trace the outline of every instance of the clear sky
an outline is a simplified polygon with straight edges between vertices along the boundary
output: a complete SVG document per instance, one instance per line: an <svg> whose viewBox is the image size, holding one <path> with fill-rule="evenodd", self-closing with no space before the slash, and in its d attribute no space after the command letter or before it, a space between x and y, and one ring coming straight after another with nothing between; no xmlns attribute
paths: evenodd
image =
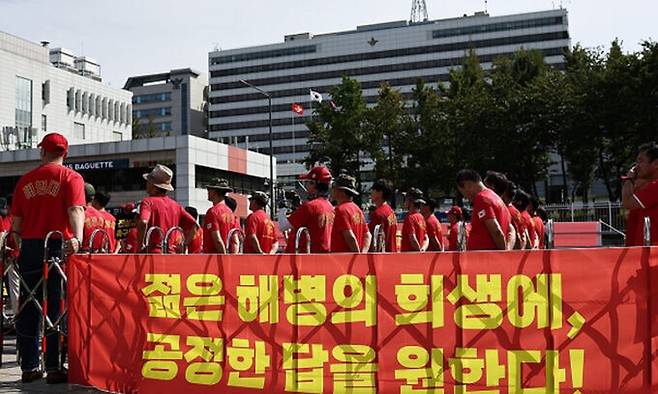
<svg viewBox="0 0 658 394"><path fill-rule="evenodd" d="M104 82L120 88L129 76L166 71L173 68L191 67L207 73L207 53L216 46L223 49L282 42L284 35L303 32L315 34L354 29L358 25L409 19L412 0L236 0L26 0L0 0L0 30L37 42L44 40L51 41L51 47L65 47L100 61ZM561 5L568 9L572 43L580 43L588 47L598 46L605 47L616 37L623 40L625 50L638 50L640 40L651 38L658 41L658 0L564 0L488 0L488 10L491 16L550 9ZM485 0L460 0L448 1L426 0L430 19L443 19L485 9Z"/></svg>

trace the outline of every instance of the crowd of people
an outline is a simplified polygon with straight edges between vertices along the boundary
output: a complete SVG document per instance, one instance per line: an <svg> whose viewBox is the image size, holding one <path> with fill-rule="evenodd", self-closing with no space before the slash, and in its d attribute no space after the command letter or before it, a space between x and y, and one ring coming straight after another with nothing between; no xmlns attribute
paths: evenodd
<svg viewBox="0 0 658 394"><path fill-rule="evenodd" d="M49 243L46 253L53 257L88 251L103 251L109 253L156 253L221 254L238 252L242 241L245 254L276 254L280 249L278 233L288 234L283 252L295 253L300 245L310 245L311 253L430 252L478 250L540 249L544 247L546 214L537 198L520 189L502 173L488 171L483 179L476 171L465 169L456 174L456 186L460 194L472 204L470 224L466 221L464 209L455 205L447 211L447 235L437 216L438 203L417 188L410 188L404 195L405 218L400 229L396 214L390 203L396 191L390 180L376 179L370 190L371 205L366 214L355 202L359 195L356 179L348 174L339 174L334 178L327 167L319 166L300 176L308 195L307 200L278 209L276 224L265 211L271 199L265 192L255 190L249 198L249 214L243 228L235 212L238 203L229 194L234 190L226 179L216 178L207 186L207 198L212 204L200 225L198 211L193 207L184 207L171 198L173 171L161 164L144 176L146 196L136 204L126 204L121 208L131 224L125 236L118 240L116 218L106 210L111 197L83 180L81 175L63 165L69 148L66 138L56 132L45 136L39 145L42 165L21 177L12 196L0 200L0 236L6 237L4 256L7 262L17 262L18 270L7 276L13 306L18 305L19 290L23 302L28 294L25 287L36 288L42 277L45 237L54 230L61 233ZM642 245L644 216L658 221L658 147L652 142L640 148L636 165L628 174L623 187L623 206L629 209L627 245ZM39 367L39 311L34 303L27 303L16 321L24 383L43 377ZM48 383L66 382L66 371L60 366L56 334L47 335L46 369ZM60 316L60 287L48 285L48 315L53 322ZM658 225L652 228L652 239L658 240ZM58 279L59 271L53 271L49 280ZM19 286L19 273L27 286ZM302 227L301 238L295 239Z"/></svg>

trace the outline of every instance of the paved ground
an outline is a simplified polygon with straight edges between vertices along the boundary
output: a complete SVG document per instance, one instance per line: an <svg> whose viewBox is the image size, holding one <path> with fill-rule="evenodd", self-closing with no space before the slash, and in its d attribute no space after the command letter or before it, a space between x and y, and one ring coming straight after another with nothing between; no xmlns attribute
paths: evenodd
<svg viewBox="0 0 658 394"><path fill-rule="evenodd" d="M103 393L100 391L66 384L52 385L46 384L45 378L28 384L21 383L21 371L16 362L15 338L11 337L5 338L4 351L2 357L2 366L0 369L0 393L75 393L79 394L86 393Z"/></svg>

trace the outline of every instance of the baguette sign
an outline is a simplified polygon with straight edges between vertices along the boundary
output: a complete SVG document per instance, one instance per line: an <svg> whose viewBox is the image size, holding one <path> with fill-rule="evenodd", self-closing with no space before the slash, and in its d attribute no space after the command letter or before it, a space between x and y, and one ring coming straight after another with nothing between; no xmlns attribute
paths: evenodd
<svg viewBox="0 0 658 394"><path fill-rule="evenodd" d="M96 161L91 161L75 163L66 163L65 166L76 171L93 170L102 170L121 169L129 167L129 159L120 159L118 160Z"/></svg>

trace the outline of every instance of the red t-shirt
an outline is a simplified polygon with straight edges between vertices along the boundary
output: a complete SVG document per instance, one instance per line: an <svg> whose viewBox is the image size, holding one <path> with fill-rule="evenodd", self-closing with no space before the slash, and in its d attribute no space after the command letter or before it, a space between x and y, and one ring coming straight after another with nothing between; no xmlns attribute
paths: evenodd
<svg viewBox="0 0 658 394"><path fill-rule="evenodd" d="M298 229L306 226L310 234L311 242L311 249L312 253L328 253L330 250L331 234L334 221L334 208L326 199L319 197L304 203L287 218L292 228L286 248L286 253L294 253L294 240ZM302 237L300 244L302 250L305 251L305 237Z"/></svg>
<svg viewBox="0 0 658 394"><path fill-rule="evenodd" d="M644 217L649 217L651 222L650 231L651 245L653 246L658 245L658 180L653 180L640 190L635 192L634 196L637 198L637 202L641 205L643 209L636 226L636 239L641 240L640 245L643 245L644 225Z"/></svg>
<svg viewBox="0 0 658 394"><path fill-rule="evenodd" d="M471 223L471 230L467 245L467 250L497 250L496 244L485 225L485 220L496 219L506 239L508 235L511 219L509 210L500 197L490 189L484 188L481 192L477 194L473 200L473 211Z"/></svg>
<svg viewBox="0 0 658 394"><path fill-rule="evenodd" d="M517 238L521 238L527 226L523 217L521 213L514 205L510 203L507 207L509 211L510 215L511 222L517 234Z"/></svg>
<svg viewBox="0 0 658 394"><path fill-rule="evenodd" d="M411 242L409 239L409 234L415 233L417 240L422 248L426 234L426 223L424 217L418 212L414 213L409 213L405 218L402 229L401 252L407 252L414 251L411 247Z"/></svg>
<svg viewBox="0 0 658 394"><path fill-rule="evenodd" d="M436 237L440 245L443 241L443 232L441 224L437 217L432 213L426 220L426 226L427 236L431 238ZM430 241L428 247L428 251L440 251L440 249L436 249Z"/></svg>
<svg viewBox="0 0 658 394"><path fill-rule="evenodd" d="M198 228L192 240L191 241L188 246L188 254L199 254L202 252L203 236L203 228Z"/></svg>
<svg viewBox="0 0 658 394"><path fill-rule="evenodd" d="M626 233L625 246L643 246L643 226L645 214L645 210L640 208L628 210L628 213L626 223Z"/></svg>
<svg viewBox="0 0 658 394"><path fill-rule="evenodd" d="M171 227L180 226L186 234L197 224L192 216L184 210L182 206L168 196L151 196L143 199L140 208L139 219L148 223L147 228L154 227L159 227L165 234ZM161 253L161 249L159 245L161 241L161 237L158 232L154 232L149 241L150 247L148 252L153 253ZM169 252L174 254L179 243L177 239L169 239Z"/></svg>
<svg viewBox="0 0 658 394"><path fill-rule="evenodd" d="M139 252L140 246L137 239L138 237L138 231L136 227L133 227L129 229L125 239L123 241L122 253L133 254Z"/></svg>
<svg viewBox="0 0 658 394"><path fill-rule="evenodd" d="M207 211L204 219L203 234L203 249L204 253L218 253L215 247L211 234L216 231L219 231L222 241L226 243L229 231L235 226L235 217L232 211L225 203L221 202L221 203L216 204ZM225 245L226 248L229 245Z"/></svg>
<svg viewBox="0 0 658 394"><path fill-rule="evenodd" d="M89 245L91 236L95 230L105 230L104 222L104 218L96 209L91 206L85 206L85 215L83 233L83 239L81 249L85 251L89 251ZM103 246L103 236L99 234L94 237L93 249L97 251Z"/></svg>
<svg viewBox="0 0 658 394"><path fill-rule="evenodd" d="M449 231L448 242L449 240L448 250L453 251L459 250L458 249L458 241L459 233L458 235L459 226L459 222L455 222L457 223L450 224L449 227Z"/></svg>
<svg viewBox="0 0 658 394"><path fill-rule="evenodd" d="M540 249L544 249L545 245L545 226L541 217L539 216L534 216L532 218L535 224L535 228L537 232L537 236L539 237L539 247Z"/></svg>
<svg viewBox="0 0 658 394"><path fill-rule="evenodd" d="M374 235L374 230L377 225L381 225L381 230L385 235L386 246L385 247L386 252L392 252L394 253L398 251L397 240L397 218L393 210L388 203L384 203L375 209L370 216L370 222L368 226L370 231ZM377 242L374 238L371 242Z"/></svg>
<svg viewBox="0 0 658 394"><path fill-rule="evenodd" d="M532 248L536 244L537 238L536 226L534 221L526 209L525 211L521 212L522 216L526 225L529 236L529 245L525 246L528 248Z"/></svg>
<svg viewBox="0 0 658 394"><path fill-rule="evenodd" d="M365 217L362 211L355 203L349 201L336 205L335 212L334 222L331 235L331 251L338 253L347 253L351 252L343 235L343 231L352 230L355 236L359 250L363 250L365 237L369 232Z"/></svg>
<svg viewBox="0 0 658 394"><path fill-rule="evenodd" d="M269 254L276 239L275 227L267 214L263 209L259 209L248 216L246 221L245 230L245 238L244 253L256 253L256 250L253 248L249 239L250 235L255 235L258 240L261 249L265 254Z"/></svg>
<svg viewBox="0 0 658 394"><path fill-rule="evenodd" d="M100 210L102 211L97 211L102 215L104 222L104 228L107 233L110 240L110 244L111 252L114 252L116 249L116 218L112 214L104 210Z"/></svg>
<svg viewBox="0 0 658 394"><path fill-rule="evenodd" d="M53 164L45 164L29 172L20 178L15 190L12 211L13 216L22 218L22 226L21 235L22 239L44 239L48 232L55 230L62 231L66 239L73 236L69 220L68 209L76 206L85 207L84 179L76 172L64 166Z"/></svg>

